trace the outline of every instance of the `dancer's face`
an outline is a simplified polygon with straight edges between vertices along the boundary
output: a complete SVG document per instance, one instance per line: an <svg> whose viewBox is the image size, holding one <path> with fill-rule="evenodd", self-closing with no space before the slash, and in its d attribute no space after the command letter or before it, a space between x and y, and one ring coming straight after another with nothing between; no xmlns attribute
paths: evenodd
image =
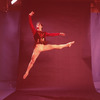
<svg viewBox="0 0 100 100"><path fill-rule="evenodd" d="M37 23L36 26L37 30L42 31L43 27L44 26L40 23Z"/></svg>

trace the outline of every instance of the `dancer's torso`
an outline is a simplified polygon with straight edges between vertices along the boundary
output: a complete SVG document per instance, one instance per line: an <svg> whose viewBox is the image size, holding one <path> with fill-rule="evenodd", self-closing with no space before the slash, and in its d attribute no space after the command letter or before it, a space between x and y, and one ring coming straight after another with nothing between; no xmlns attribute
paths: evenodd
<svg viewBox="0 0 100 100"><path fill-rule="evenodd" d="M46 40L45 35L46 37L46 32L38 31L37 30L34 36L35 42L37 44L46 44Z"/></svg>

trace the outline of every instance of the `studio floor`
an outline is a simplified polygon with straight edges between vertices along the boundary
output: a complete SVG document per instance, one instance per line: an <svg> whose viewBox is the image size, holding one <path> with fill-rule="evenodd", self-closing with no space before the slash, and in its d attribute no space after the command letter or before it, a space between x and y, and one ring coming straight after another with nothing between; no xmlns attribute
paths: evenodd
<svg viewBox="0 0 100 100"><path fill-rule="evenodd" d="M25 89L23 90L17 90L13 93L4 99L5 100L100 100L100 94L95 91L88 91L74 90L67 90L61 89L63 90L59 89L53 89L55 90L51 89L52 90L48 89L49 90L37 89L38 90L34 89L36 90L32 89Z"/></svg>
<svg viewBox="0 0 100 100"><path fill-rule="evenodd" d="M15 82L0 82L0 100L100 100L99 84L100 83L95 82L96 87L98 87L98 92L96 92L96 90L91 91L90 89L90 91L76 90L72 89L74 90L60 89L31 89L33 88L29 89L31 88L27 89L18 89L16 90L14 86L14 85L11 84Z"/></svg>

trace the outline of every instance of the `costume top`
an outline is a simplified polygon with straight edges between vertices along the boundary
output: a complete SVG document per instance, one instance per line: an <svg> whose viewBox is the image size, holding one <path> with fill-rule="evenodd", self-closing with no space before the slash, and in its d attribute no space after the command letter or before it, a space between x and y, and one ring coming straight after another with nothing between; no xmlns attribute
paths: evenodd
<svg viewBox="0 0 100 100"><path fill-rule="evenodd" d="M44 37L49 36L57 36L61 33L49 33L41 31L37 31L32 23L32 19L30 15L29 16L29 23L32 30L32 31L34 38L36 44L46 44L46 38Z"/></svg>

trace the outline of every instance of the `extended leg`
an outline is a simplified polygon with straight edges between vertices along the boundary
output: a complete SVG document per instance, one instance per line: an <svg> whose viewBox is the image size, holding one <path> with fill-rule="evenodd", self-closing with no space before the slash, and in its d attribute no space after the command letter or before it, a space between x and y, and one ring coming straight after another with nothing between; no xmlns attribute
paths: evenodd
<svg viewBox="0 0 100 100"><path fill-rule="evenodd" d="M71 47L73 43L74 45L75 41L71 41L73 42L69 42L65 44L55 45L47 44L49 45L44 45L43 50L44 51L46 51L54 49L61 49L67 47Z"/></svg>
<svg viewBox="0 0 100 100"><path fill-rule="evenodd" d="M26 71L23 77L24 80L28 75L30 70L33 66L33 65L35 62L41 51L40 51L38 47L36 47L33 52L31 59L31 61L30 61Z"/></svg>

